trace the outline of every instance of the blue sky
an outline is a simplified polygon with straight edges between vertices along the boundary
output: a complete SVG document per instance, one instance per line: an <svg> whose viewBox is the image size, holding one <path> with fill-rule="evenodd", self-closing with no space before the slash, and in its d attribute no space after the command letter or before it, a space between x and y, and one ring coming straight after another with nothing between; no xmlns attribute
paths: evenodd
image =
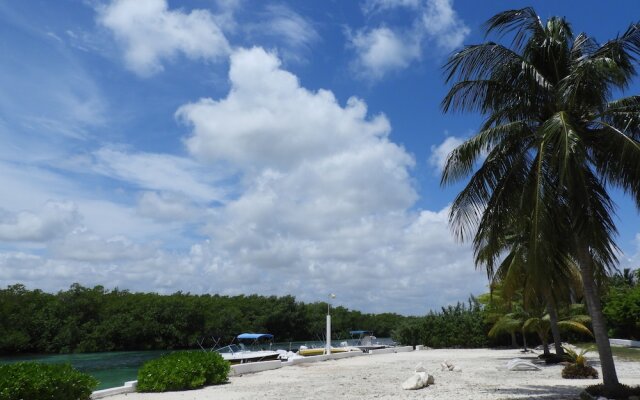
<svg viewBox="0 0 640 400"><path fill-rule="evenodd" d="M293 1L208 0L20 1L0 0L0 186L0 284L25 283L28 287L59 291L73 283L162 292L292 294L304 301L324 300L333 291L337 304L366 311L418 314L486 290L486 278L474 269L469 248L454 241L447 228L447 208L459 187L440 188L438 175L443 155L479 125L478 115L443 115L438 106L446 91L441 67L450 51L484 39L481 24L507 5L498 1L429 0ZM602 42L625 30L640 9L634 0L609 5L599 1L539 1L534 5L540 16L566 15L576 32L585 31ZM621 266L640 265L638 213L629 199L618 193ZM528 6L528 2L510 1L509 8ZM637 81L626 94L638 93Z"/></svg>

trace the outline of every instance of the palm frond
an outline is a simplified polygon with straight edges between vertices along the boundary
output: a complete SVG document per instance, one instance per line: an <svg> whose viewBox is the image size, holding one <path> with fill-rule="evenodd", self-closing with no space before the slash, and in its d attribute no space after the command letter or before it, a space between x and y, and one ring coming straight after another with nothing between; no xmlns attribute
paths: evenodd
<svg viewBox="0 0 640 400"><path fill-rule="evenodd" d="M590 136L592 153L599 173L604 177L606 183L616 186L631 194L637 205L640 209L640 142L626 134L618 128L603 121L594 121L594 124L599 125L602 129L594 130Z"/></svg>
<svg viewBox="0 0 640 400"><path fill-rule="evenodd" d="M520 48L527 39L532 36L542 35L545 32L541 21L534 9L530 7L521 9L507 10L496 15L489 19L485 24L485 31L487 36L494 31L501 35L503 35L514 32L513 44L516 48Z"/></svg>
<svg viewBox="0 0 640 400"><path fill-rule="evenodd" d="M566 321L558 321L558 327L565 330L570 330L576 332L578 332L592 336L593 336L591 330L581 323L576 321L568 321L564 320Z"/></svg>

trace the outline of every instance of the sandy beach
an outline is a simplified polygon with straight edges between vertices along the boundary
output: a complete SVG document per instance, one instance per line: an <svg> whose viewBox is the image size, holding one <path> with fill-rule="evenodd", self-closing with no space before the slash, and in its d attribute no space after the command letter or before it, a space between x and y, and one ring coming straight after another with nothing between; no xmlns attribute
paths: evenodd
<svg viewBox="0 0 640 400"><path fill-rule="evenodd" d="M465 349L440 349L391 354L374 355L291 366L242 376L231 377L228 384L204 388L200 390L157 394L131 394L108 397L112 400L160 400L164 399L205 400L222 399L226 400L275 399L468 399L577 399L582 387L600 382L593 380L573 380L561 379L561 365L543 366L541 371L507 371L505 364L513 358L535 358L530 354L524 355L517 350ZM401 389L402 382L412 374L415 366L421 362L435 378L435 384L421 390L409 391ZM616 360L618 375L622 383L640 386L640 363ZM447 359L462 368L462 372L440 371L440 363ZM592 365L598 369L596 353L590 353Z"/></svg>

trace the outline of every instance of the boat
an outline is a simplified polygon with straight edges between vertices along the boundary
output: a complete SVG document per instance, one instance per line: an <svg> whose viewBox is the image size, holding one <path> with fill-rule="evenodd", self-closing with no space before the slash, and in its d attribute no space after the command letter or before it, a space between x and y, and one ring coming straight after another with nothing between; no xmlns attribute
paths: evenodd
<svg viewBox="0 0 640 400"><path fill-rule="evenodd" d="M373 335L373 331L363 330L355 330L350 332L352 338L356 338L356 343L353 347L357 348L364 352L369 352L370 350L374 350L383 349L391 346L386 345L378 342L374 342L377 338Z"/></svg>
<svg viewBox="0 0 640 400"><path fill-rule="evenodd" d="M326 348L306 348L305 346L301 346L299 350L298 349L298 354L302 356L313 356L322 355L326 354ZM351 351L349 348L335 347L331 347L331 354Z"/></svg>
<svg viewBox="0 0 640 400"><path fill-rule="evenodd" d="M237 344L233 343L227 346L213 350L220 354L226 360L233 364L242 364L252 362L279 360L280 353L271 349L273 341L273 335L261 333L244 333L237 336L234 340L237 341ZM257 347L261 350L252 350Z"/></svg>

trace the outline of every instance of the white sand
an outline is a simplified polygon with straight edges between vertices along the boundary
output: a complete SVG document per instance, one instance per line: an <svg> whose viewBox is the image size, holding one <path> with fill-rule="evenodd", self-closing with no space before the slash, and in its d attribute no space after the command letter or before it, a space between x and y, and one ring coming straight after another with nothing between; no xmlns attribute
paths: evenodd
<svg viewBox="0 0 640 400"><path fill-rule="evenodd" d="M561 365L548 366L542 365L542 371L508 371L504 365L513 358L534 358L531 354L524 355L517 350L496 350L484 349L462 350L440 349L391 354L374 355L298 365L230 378L230 382L224 385L207 387L200 390L157 394L131 394L108 397L112 400L190 399L194 400L315 399L542 399L576 399L583 387L602 382L598 380L575 380L561 379ZM426 388L414 391L401 390L401 383L413 373L413 369L420 361L435 378L435 384ZM617 372L622 383L640 386L640 362L616 361ZM446 359L461 367L463 372L440 371L440 363ZM600 373L595 354L590 353L592 363Z"/></svg>

